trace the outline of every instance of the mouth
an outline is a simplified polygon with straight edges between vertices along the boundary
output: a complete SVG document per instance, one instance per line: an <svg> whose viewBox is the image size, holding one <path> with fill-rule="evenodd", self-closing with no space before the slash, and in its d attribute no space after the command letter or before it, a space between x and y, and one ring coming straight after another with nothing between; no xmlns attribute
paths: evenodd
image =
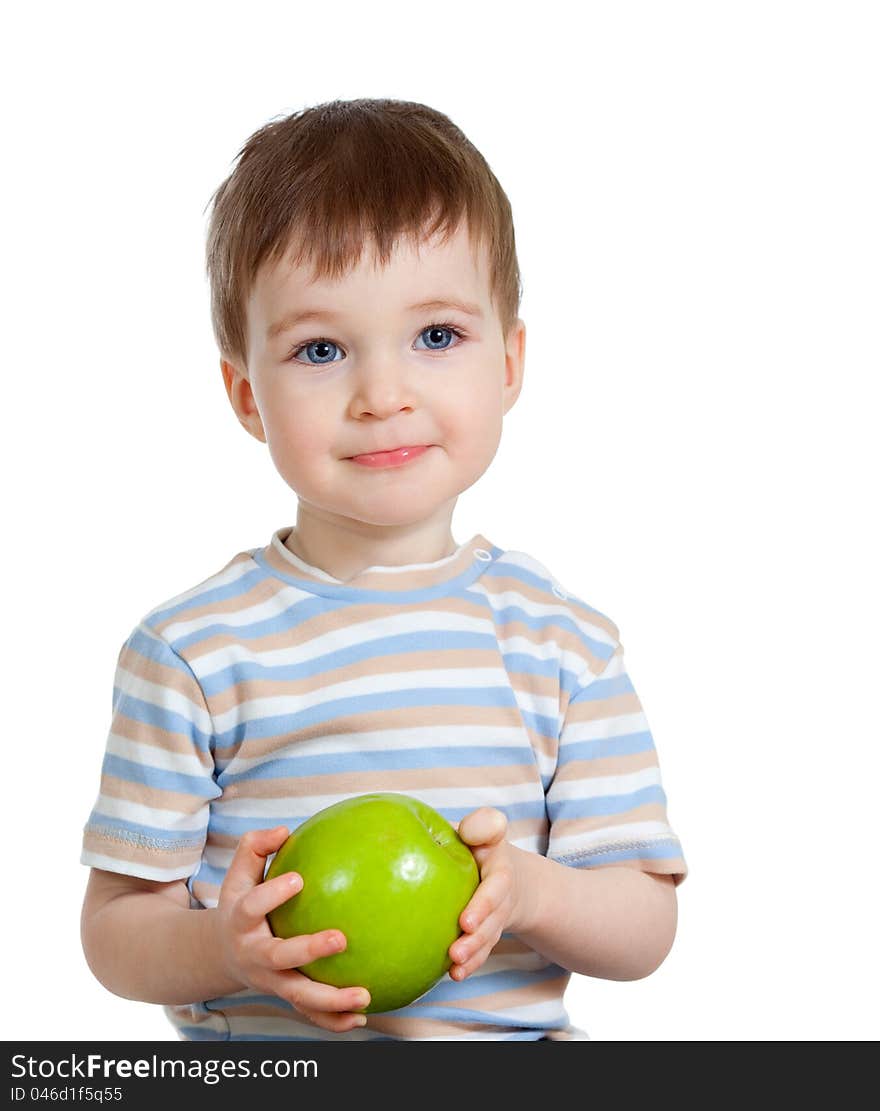
<svg viewBox="0 0 880 1111"><path fill-rule="evenodd" d="M415 446L404 446L381 452L375 452L349 457L348 460L362 466L376 468L399 467L426 453L431 445L417 445Z"/></svg>

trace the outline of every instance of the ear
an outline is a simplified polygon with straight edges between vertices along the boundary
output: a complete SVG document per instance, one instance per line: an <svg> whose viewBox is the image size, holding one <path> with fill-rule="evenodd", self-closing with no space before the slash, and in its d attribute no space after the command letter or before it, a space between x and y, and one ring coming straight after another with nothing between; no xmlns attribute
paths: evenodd
<svg viewBox="0 0 880 1111"><path fill-rule="evenodd" d="M524 321L518 318L512 326L505 342L505 375L503 413L507 414L519 396L522 386L524 371L526 328Z"/></svg>
<svg viewBox="0 0 880 1111"><path fill-rule="evenodd" d="M266 436L249 380L238 368L221 357L220 364L227 393L231 404L240 422L249 433L261 442L266 443Z"/></svg>

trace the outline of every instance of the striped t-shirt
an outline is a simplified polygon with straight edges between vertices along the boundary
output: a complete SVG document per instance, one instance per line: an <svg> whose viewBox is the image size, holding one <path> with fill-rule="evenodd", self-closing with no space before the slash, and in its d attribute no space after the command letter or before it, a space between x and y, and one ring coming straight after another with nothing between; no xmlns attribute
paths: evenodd
<svg viewBox="0 0 880 1111"><path fill-rule="evenodd" d="M512 844L574 867L623 866L685 878L686 868L678 839L668 823L655 746L642 707L627 675L617 628L609 619L560 587L544 566L523 552L502 550L478 534L440 562L397 567L371 567L343 582L302 561L285 546L290 526L276 531L267 547L240 552L212 577L147 613L120 649L99 795L84 831L83 864L158 881L186 879L193 907L214 907L237 842L247 830L285 825L292 831L313 814L345 797L393 790L417 797L455 824L480 805L504 811ZM424 996L401 1010L368 1016L367 1026L341 1035L321 1030L280 999L251 990L165 1009L181 1039L567 1039L587 1036L570 1025L563 998L571 974L506 933L478 971L459 983L446 976Z"/></svg>

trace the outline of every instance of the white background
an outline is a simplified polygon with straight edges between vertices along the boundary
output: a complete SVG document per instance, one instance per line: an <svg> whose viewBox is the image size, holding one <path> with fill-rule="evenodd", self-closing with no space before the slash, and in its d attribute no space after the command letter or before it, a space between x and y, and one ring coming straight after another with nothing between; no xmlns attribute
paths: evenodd
<svg viewBox="0 0 880 1111"><path fill-rule="evenodd" d="M483 152L513 202L528 334L525 385L490 471L459 500L453 531L459 544L476 532L544 561L562 584L619 624L629 667L656 739L671 818L692 870L679 892L680 926L673 953L651 978L626 984L574 977L567 998L572 1019L598 1040L877 1038L876 822L878 761L877 415L880 206L878 7L870 3L415 3L33 4L5 18L2 53L3 410L5 685L3 1038L174 1038L160 1008L113 997L92 978L80 951L77 920L87 871L78 863L81 829L96 796L118 649L141 615L295 520L295 498L228 407L210 327L203 254L207 202L247 137L269 119L324 100L375 95L422 101L448 114Z"/></svg>

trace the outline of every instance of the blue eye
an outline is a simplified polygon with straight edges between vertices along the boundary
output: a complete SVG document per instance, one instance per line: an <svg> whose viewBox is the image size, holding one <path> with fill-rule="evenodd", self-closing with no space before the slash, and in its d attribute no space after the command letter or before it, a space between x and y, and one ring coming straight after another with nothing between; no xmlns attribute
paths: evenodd
<svg viewBox="0 0 880 1111"><path fill-rule="evenodd" d="M443 334L447 333L450 337L455 335L458 339L462 339L462 333L457 329L447 324L435 324L423 329L419 338L429 336L427 350L444 350L450 346L451 338L447 340ZM432 346L432 344L437 344L437 346Z"/></svg>
<svg viewBox="0 0 880 1111"><path fill-rule="evenodd" d="M298 345L288 354L288 359L312 366L325 366L338 361L335 356L342 351L336 343L323 338L317 338ZM452 344L452 336L459 342L466 337L461 330L449 323L436 323L428 326L420 332L418 339L426 337L426 345L415 350L444 351L457 344ZM308 359L304 362L299 357L304 352Z"/></svg>
<svg viewBox="0 0 880 1111"><path fill-rule="evenodd" d="M311 365L324 365L336 361L333 356L339 349L336 344L324 339L316 339L299 346L291 355L295 360L301 352L306 351L310 356L313 349L317 359L313 363L310 358Z"/></svg>

